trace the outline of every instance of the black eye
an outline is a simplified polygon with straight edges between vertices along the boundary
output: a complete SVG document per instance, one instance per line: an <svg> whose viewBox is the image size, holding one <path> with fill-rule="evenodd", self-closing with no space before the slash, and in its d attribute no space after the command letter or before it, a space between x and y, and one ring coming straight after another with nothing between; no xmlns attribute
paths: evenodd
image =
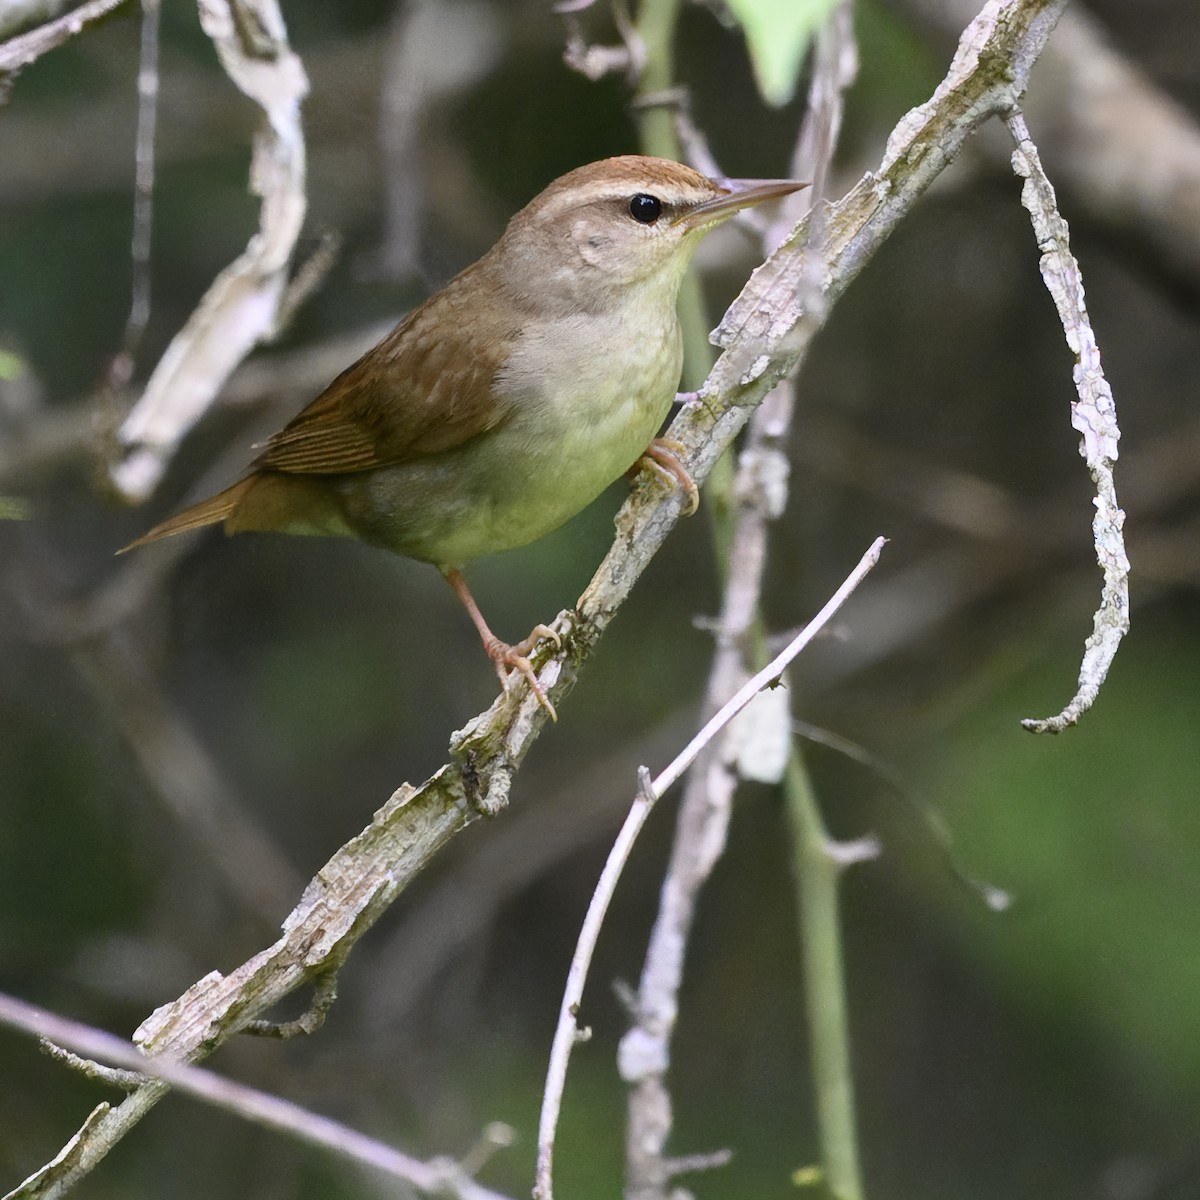
<svg viewBox="0 0 1200 1200"><path fill-rule="evenodd" d="M656 223L662 212L662 202L653 196L644 193L634 194L629 203L629 213L638 222L649 225Z"/></svg>

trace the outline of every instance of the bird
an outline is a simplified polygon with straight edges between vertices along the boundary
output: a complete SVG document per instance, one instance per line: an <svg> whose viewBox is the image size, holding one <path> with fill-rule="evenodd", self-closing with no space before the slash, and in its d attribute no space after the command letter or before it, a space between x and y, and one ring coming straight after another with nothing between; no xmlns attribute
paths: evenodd
<svg viewBox="0 0 1200 1200"><path fill-rule="evenodd" d="M222 523L227 534L256 531L349 537L438 567L463 604L506 691L519 674L551 717L556 714L528 658L540 638L561 644L557 633L541 623L521 642L508 644L492 633L467 586L462 567L480 556L529 544L565 523L621 476L646 465L680 486L694 509L697 489L677 458L675 445L657 437L675 398L682 367L682 340L675 305L683 276L702 237L743 209L806 187L797 181L713 179L673 160L626 154L581 166L554 180L512 218L494 246L416 308L264 444L239 481L153 527L118 553L180 533Z"/></svg>

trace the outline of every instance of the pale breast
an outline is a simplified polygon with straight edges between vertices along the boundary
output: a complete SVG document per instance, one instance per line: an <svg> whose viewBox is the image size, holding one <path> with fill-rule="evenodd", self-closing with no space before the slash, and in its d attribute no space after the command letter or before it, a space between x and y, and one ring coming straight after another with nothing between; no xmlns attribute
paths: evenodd
<svg viewBox="0 0 1200 1200"><path fill-rule="evenodd" d="M343 506L360 536L398 552L444 565L460 565L477 557L527 544L553 531L587 506L635 463L666 418L678 384L682 357L680 334L673 312L650 328L617 327L595 316L547 324L526 337L495 378L509 414L501 424L449 451L340 480Z"/></svg>
<svg viewBox="0 0 1200 1200"><path fill-rule="evenodd" d="M663 423L678 385L682 360L681 334L672 308L665 319L647 323L626 312L614 317L580 316L556 322L523 339L519 350L498 374L496 386L518 399L518 412L512 421L532 469L535 465L548 475L544 488L546 507L563 511L556 525L584 507L633 464Z"/></svg>

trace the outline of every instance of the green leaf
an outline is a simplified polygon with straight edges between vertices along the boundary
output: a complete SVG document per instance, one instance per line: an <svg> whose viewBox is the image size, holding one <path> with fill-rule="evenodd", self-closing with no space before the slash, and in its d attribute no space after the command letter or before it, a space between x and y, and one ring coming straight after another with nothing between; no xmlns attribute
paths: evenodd
<svg viewBox="0 0 1200 1200"><path fill-rule="evenodd" d="M767 103L777 106L785 105L793 97L803 62L813 35L826 20L838 0L728 0L729 10L743 29L759 89Z"/></svg>

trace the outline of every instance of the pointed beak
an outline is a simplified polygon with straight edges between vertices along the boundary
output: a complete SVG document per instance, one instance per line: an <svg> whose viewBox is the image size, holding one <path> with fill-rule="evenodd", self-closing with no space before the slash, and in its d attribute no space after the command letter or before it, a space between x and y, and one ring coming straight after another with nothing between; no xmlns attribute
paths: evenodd
<svg viewBox="0 0 1200 1200"><path fill-rule="evenodd" d="M791 194L808 186L808 183L789 180L723 179L716 182L724 194L698 204L677 216L672 223L692 230L723 222L740 210Z"/></svg>

